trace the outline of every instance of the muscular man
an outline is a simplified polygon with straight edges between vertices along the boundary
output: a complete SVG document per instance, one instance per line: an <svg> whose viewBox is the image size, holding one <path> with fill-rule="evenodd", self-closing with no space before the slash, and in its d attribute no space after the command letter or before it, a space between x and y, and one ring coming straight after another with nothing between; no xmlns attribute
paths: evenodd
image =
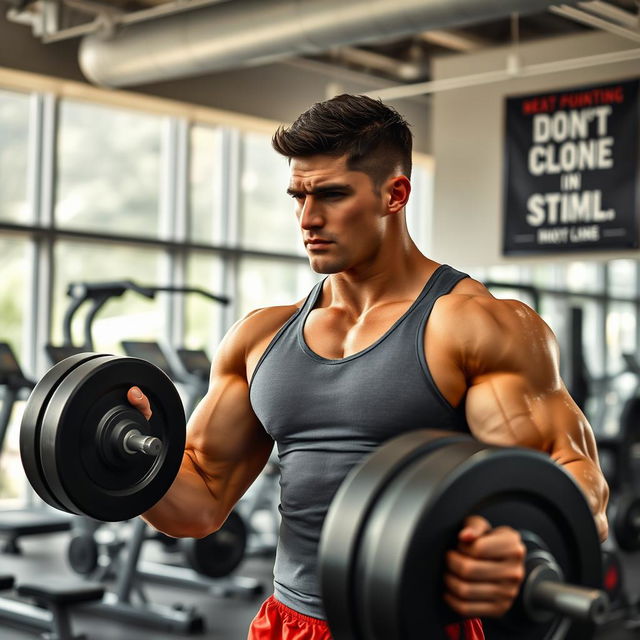
<svg viewBox="0 0 640 640"><path fill-rule="evenodd" d="M274 572L274 595L263 606L250 628L249 640L326 640L330 637L323 615L316 570L316 556L322 523L333 495L348 471L382 442L408 429L433 428L464 431L487 443L532 447L545 452L572 474L585 493L602 539L608 533L605 512L608 490L600 470L592 431L558 375L558 349L552 332L530 308L520 302L496 300L478 281L422 255L408 234L404 213L411 189L411 132L398 112L370 98L344 95L313 106L290 127L278 129L272 146L290 161L291 177L288 192L295 201L296 217L312 270L327 275L304 300L291 305L258 309L235 324L221 343L213 365L208 393L191 418L181 472L165 497L144 516L154 526L172 536L204 536L216 530L265 465L275 440L281 463L281 528ZM500 616L509 609L522 581L524 548L518 533L506 527L494 529L481 517L470 517L459 534L458 547L447 556L446 602L468 620L446 630L451 638L483 638L479 616ZM149 401L133 388L128 399L149 417Z"/></svg>

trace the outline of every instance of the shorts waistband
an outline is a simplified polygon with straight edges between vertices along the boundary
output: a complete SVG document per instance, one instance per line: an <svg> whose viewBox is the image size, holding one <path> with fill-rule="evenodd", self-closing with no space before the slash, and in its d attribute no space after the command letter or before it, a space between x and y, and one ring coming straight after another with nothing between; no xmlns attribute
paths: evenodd
<svg viewBox="0 0 640 640"><path fill-rule="evenodd" d="M287 616L296 620L299 621L309 622L315 624L322 624L328 627L326 620L317 618L303 614L287 606L278 600L272 595L267 599L266 603L270 606L275 606L283 617Z"/></svg>

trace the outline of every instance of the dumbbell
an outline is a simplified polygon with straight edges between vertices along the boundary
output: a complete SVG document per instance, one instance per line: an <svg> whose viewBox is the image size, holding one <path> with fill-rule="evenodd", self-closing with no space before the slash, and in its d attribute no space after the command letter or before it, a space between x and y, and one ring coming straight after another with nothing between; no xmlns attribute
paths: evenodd
<svg viewBox="0 0 640 640"><path fill-rule="evenodd" d="M185 417L179 394L171 381L161 370L145 360L84 352L65 359L49 370L36 386L28 400L23 416L20 437L21 458L29 481L43 500L55 508L104 521L127 520L147 510L165 494L178 472L185 445ZM215 578L229 575L243 559L247 542L246 524L238 513L232 511L221 529L202 539L183 538L179 543L189 565L201 574ZM68 553L70 565L78 573L89 574L98 567L98 546L93 536L85 534L72 538ZM153 414L149 422L126 401L127 390L134 385L139 386L149 398Z"/></svg>
<svg viewBox="0 0 640 640"><path fill-rule="evenodd" d="M176 476L183 457L186 433L186 420L180 396L170 379L158 368L143 360L93 353L83 353L66 358L49 370L32 391L24 411L20 434L21 459L29 482L44 501L57 509L103 521L123 521L141 514L152 506L166 493ZM127 390L136 384L148 396L153 414L149 421L126 401Z"/></svg>
<svg viewBox="0 0 640 640"><path fill-rule="evenodd" d="M602 589L601 549L593 517L580 489L571 476L542 453L526 449L488 446L460 433L421 430L408 432L384 444L346 476L333 500L324 523L319 552L319 571L323 604L334 640L445 640L444 627L459 620L443 601L446 550L456 547L457 537L467 516L474 514L484 516L494 527L506 525L520 531L528 550L525 565L526 577L515 605L502 618L483 620L486 637L495 640L557 640L564 638L587 640L607 617L608 599Z"/></svg>

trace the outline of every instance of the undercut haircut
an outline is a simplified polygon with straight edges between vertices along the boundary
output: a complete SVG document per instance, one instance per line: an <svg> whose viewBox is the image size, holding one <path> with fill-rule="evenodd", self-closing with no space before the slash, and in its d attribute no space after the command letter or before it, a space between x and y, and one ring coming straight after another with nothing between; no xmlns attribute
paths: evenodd
<svg viewBox="0 0 640 640"><path fill-rule="evenodd" d="M402 174L410 178L412 165L412 134L406 120L393 108L367 96L343 94L317 103L298 117L290 127L280 126L273 135L272 146L277 152L290 160L297 157L301 158L321 154L337 157L347 155L347 169L366 173L371 179L376 189L399 167Z"/></svg>

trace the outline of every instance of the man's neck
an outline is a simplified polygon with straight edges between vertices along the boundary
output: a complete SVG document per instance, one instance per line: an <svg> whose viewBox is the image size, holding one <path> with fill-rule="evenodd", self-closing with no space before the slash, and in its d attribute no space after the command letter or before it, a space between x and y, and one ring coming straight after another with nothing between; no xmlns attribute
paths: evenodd
<svg viewBox="0 0 640 640"><path fill-rule="evenodd" d="M377 306L398 301L415 299L428 279L439 265L422 254L412 242L410 247L391 256L387 256L371 265L330 275L323 290L321 307L336 306L350 310L353 315L358 317Z"/></svg>

